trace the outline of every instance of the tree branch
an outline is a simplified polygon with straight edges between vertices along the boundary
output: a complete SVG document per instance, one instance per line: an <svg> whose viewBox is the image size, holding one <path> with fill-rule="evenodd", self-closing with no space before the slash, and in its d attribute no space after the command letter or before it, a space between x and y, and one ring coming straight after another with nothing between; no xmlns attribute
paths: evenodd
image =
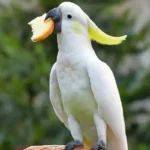
<svg viewBox="0 0 150 150"><path fill-rule="evenodd" d="M44 145L40 146L31 146L23 150L64 150L64 147L66 146L62 145ZM75 148L75 150L89 150L87 148L83 148L79 147L80 148Z"/></svg>

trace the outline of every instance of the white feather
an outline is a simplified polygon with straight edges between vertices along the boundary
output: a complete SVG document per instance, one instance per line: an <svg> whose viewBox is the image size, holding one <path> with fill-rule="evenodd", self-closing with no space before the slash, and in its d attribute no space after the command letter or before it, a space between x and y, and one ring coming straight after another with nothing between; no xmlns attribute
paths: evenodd
<svg viewBox="0 0 150 150"><path fill-rule="evenodd" d="M56 72L56 63L55 63L52 68L51 70L50 77L50 81L49 86L50 86L49 90L50 88L49 94L52 105L55 112L57 116L61 121L61 122L65 124L66 127L68 127L68 120L65 112L64 111L62 102L61 95L58 83Z"/></svg>
<svg viewBox="0 0 150 150"><path fill-rule="evenodd" d="M127 150L127 145L125 129L125 125L124 121L123 112L122 106L118 90L114 76L110 68L105 63L101 61L96 57L92 56L89 60L87 64L87 69L91 85L92 90L98 105L98 112L100 115L103 114L102 116L105 121L114 135L115 136L115 140L113 146L111 145L110 149L113 150L123 150ZM109 146L109 140L111 140L108 135L108 148Z"/></svg>

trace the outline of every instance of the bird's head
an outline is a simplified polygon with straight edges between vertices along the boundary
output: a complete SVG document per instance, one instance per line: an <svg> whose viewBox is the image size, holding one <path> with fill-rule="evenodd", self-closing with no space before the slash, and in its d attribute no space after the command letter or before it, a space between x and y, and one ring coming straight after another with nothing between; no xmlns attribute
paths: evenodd
<svg viewBox="0 0 150 150"><path fill-rule="evenodd" d="M69 34L71 33L81 35L86 35L90 37L92 41L93 40L94 40L99 43L104 44L111 45L115 45L119 44L124 40L126 39L126 34L125 36L117 37L111 36L105 33L100 29L96 26L96 25L81 8L77 5L71 2L62 2L58 7L53 9L48 12L45 18L45 20L49 19L50 18L54 21L55 25L54 30L59 34L63 33L65 34Z"/></svg>

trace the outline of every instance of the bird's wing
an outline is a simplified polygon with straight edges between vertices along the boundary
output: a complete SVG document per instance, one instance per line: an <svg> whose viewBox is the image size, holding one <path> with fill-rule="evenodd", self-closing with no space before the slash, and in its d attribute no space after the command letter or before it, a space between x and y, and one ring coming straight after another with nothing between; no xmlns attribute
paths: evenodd
<svg viewBox="0 0 150 150"><path fill-rule="evenodd" d="M49 90L50 88L49 94L52 105L55 112L58 117L61 121L62 122L64 123L67 128L68 128L68 123L66 113L64 111L62 102L61 95L58 83L56 72L56 63L55 63L52 68L51 70L50 77Z"/></svg>
<svg viewBox="0 0 150 150"><path fill-rule="evenodd" d="M101 61L96 57L93 57L88 61L87 66L87 70L89 77L93 94L98 105L98 111L99 115L101 115L117 139L119 138L124 141L124 144L126 144L125 124L124 122L123 111L119 93L118 90L114 76L110 68L105 63Z"/></svg>

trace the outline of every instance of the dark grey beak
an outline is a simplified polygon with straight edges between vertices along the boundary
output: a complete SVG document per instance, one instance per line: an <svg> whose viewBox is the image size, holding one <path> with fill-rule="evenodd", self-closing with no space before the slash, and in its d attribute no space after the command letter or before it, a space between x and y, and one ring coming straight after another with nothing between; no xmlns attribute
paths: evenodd
<svg viewBox="0 0 150 150"><path fill-rule="evenodd" d="M46 16L45 19L45 21L50 18L54 21L55 25L54 30L55 31L58 33L62 32L61 31L61 27L62 15L58 7L56 8L55 8L49 11Z"/></svg>

